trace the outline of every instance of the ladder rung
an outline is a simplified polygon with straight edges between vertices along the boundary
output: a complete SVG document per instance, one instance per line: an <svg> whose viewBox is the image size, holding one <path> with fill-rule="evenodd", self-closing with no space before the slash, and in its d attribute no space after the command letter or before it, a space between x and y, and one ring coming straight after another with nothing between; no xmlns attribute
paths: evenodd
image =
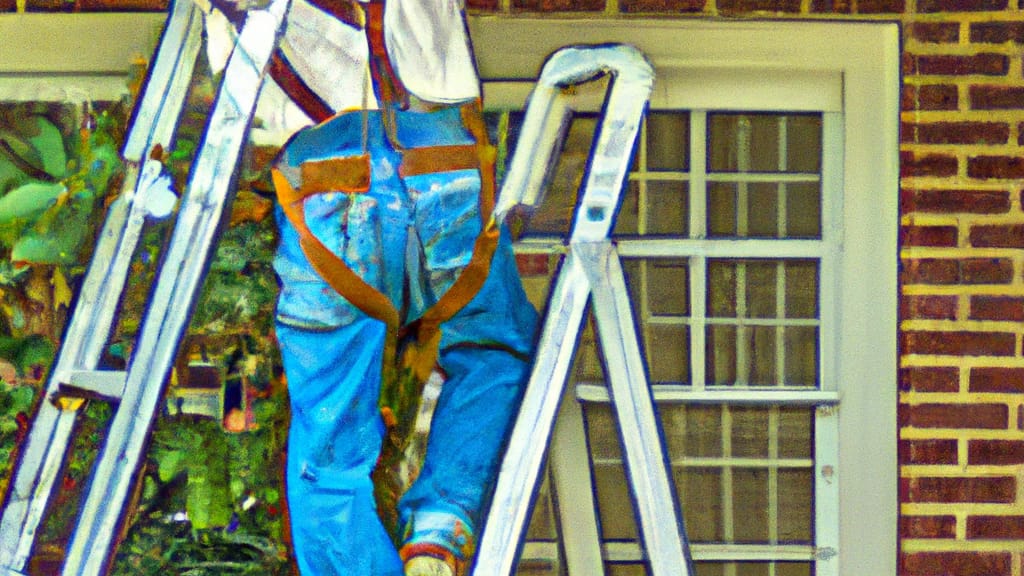
<svg viewBox="0 0 1024 576"><path fill-rule="evenodd" d="M59 396L72 397L100 398L107 400L120 400L125 386L127 375L125 371L95 370L72 371L68 382L59 384Z"/></svg>

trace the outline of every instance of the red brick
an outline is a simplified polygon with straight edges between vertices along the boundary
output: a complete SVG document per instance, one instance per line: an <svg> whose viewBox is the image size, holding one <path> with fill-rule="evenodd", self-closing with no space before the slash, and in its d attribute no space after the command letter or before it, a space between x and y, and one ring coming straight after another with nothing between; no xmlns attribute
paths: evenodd
<svg viewBox="0 0 1024 576"><path fill-rule="evenodd" d="M1024 321L1024 298L1018 297L994 296L973 296L971 300L970 318L977 320L1016 321Z"/></svg>
<svg viewBox="0 0 1024 576"><path fill-rule="evenodd" d="M65 12L74 10L74 4L60 0L26 0L25 6L26 12L58 12L63 11Z"/></svg>
<svg viewBox="0 0 1024 576"><path fill-rule="evenodd" d="M955 284L959 282L960 274L958 261L950 259L914 259L901 261L901 284L928 284L932 285Z"/></svg>
<svg viewBox="0 0 1024 576"><path fill-rule="evenodd" d="M980 179L1019 179L1024 177L1024 158L1012 156L980 156L968 158L968 176Z"/></svg>
<svg viewBox="0 0 1024 576"><path fill-rule="evenodd" d="M1024 392L1024 368L1004 368L1000 367L990 368L977 368L971 368L969 388L971 392L982 392L1013 393Z"/></svg>
<svg viewBox="0 0 1024 576"><path fill-rule="evenodd" d="M494 11L498 9L500 5L498 0L467 0L466 5L467 9L473 11Z"/></svg>
<svg viewBox="0 0 1024 576"><path fill-rule="evenodd" d="M11 12L16 10L17 4L16 0L0 0L0 12Z"/></svg>
<svg viewBox="0 0 1024 576"><path fill-rule="evenodd" d="M900 316L904 319L928 319L951 320L956 319L958 304L956 296L912 295L903 295L900 301Z"/></svg>
<svg viewBox="0 0 1024 576"><path fill-rule="evenodd" d="M75 0L79 10L84 11L163 11L167 10L169 2L166 0Z"/></svg>
<svg viewBox="0 0 1024 576"><path fill-rule="evenodd" d="M798 13L800 10L801 1L797 0L718 0L717 5L720 13L727 14L734 14L751 12Z"/></svg>
<svg viewBox="0 0 1024 576"><path fill-rule="evenodd" d="M1012 569L1012 558L1010 552L919 552L903 554L901 558L900 576L1010 576Z"/></svg>
<svg viewBox="0 0 1024 576"><path fill-rule="evenodd" d="M1016 483L1014 477L924 477L920 478L903 478L901 482L907 502L934 502L943 503L964 502L987 503L1011 503L1015 501Z"/></svg>
<svg viewBox="0 0 1024 576"><path fill-rule="evenodd" d="M1006 75L1009 69L1009 59L1006 55L993 53L981 53L973 55L927 55L915 56L910 64L913 73L924 75L975 75L998 76Z"/></svg>
<svg viewBox="0 0 1024 576"><path fill-rule="evenodd" d="M902 226L900 230L900 241L903 246L957 247L958 233L958 229L954 226Z"/></svg>
<svg viewBox="0 0 1024 576"><path fill-rule="evenodd" d="M970 356L1013 356L1016 351L1014 334L1002 332L980 332L958 331L954 332L936 331L907 331L900 334L904 353L909 354Z"/></svg>
<svg viewBox="0 0 1024 576"><path fill-rule="evenodd" d="M959 369L955 367L914 367L900 369L899 374L900 389L904 391L929 392L956 392L959 388Z"/></svg>
<svg viewBox="0 0 1024 576"><path fill-rule="evenodd" d="M842 14L849 14L852 10L852 4L851 0L812 0L811 11L815 13Z"/></svg>
<svg viewBox="0 0 1024 576"><path fill-rule="evenodd" d="M928 144L1005 144L1009 139L1009 124L1001 122L938 122L922 124L906 123L901 124L901 140L904 142Z"/></svg>
<svg viewBox="0 0 1024 576"><path fill-rule="evenodd" d="M932 43L956 43L959 39L959 23L954 22L930 23L917 22L910 25L910 34L912 38L921 42Z"/></svg>
<svg viewBox="0 0 1024 576"><path fill-rule="evenodd" d="M1024 109L1024 87L1008 86L975 85L969 88L969 96L972 109L987 110L1018 109Z"/></svg>
<svg viewBox="0 0 1024 576"><path fill-rule="evenodd" d="M918 104L916 109L923 110L954 110L958 109L958 90L956 86L940 84L928 84L917 87L918 97Z"/></svg>
<svg viewBox="0 0 1024 576"><path fill-rule="evenodd" d="M1022 248L1024 248L1024 225L979 225L972 227L969 236L971 245L977 247Z"/></svg>
<svg viewBox="0 0 1024 576"><path fill-rule="evenodd" d="M603 11L605 7L605 0L513 0L512 4L512 8L517 11L550 12L562 11L569 12Z"/></svg>
<svg viewBox="0 0 1024 576"><path fill-rule="evenodd" d="M902 414L903 425L916 428L971 429L1007 429L1009 420L1009 410L1006 404L954 404L931 403L906 405Z"/></svg>
<svg viewBox="0 0 1024 576"><path fill-rule="evenodd" d="M967 518L966 537L970 539L1017 540L1024 539L1024 516L971 516Z"/></svg>
<svg viewBox="0 0 1024 576"><path fill-rule="evenodd" d="M899 528L900 536L904 538L954 538L956 531L956 518L952 516L902 516L899 520Z"/></svg>
<svg viewBox="0 0 1024 576"><path fill-rule="evenodd" d="M972 258L959 261L960 274L959 283L974 285L987 284L1005 284L1013 281L1013 264L1010 259L1002 258Z"/></svg>
<svg viewBox="0 0 1024 576"><path fill-rule="evenodd" d="M935 176L944 177L956 175L958 167L957 159L953 156L936 154L919 155L912 152L900 152L901 176L905 177L924 176Z"/></svg>
<svg viewBox="0 0 1024 576"><path fill-rule="evenodd" d="M1020 22L978 22L970 24L970 41L973 43L985 43L998 44L1010 41L1017 43L1024 43L1024 23Z"/></svg>
<svg viewBox="0 0 1024 576"><path fill-rule="evenodd" d="M970 440L968 447L968 464L973 465L1015 465L1024 463L1024 441L1018 440Z"/></svg>
<svg viewBox="0 0 1024 576"><path fill-rule="evenodd" d="M857 13L864 14L903 13L906 7L904 0L860 0L857 4Z"/></svg>
<svg viewBox="0 0 1024 576"><path fill-rule="evenodd" d="M942 440L910 440L900 441L900 463L907 465L931 465L958 464L958 441L954 439Z"/></svg>
<svg viewBox="0 0 1024 576"><path fill-rule="evenodd" d="M1008 6L1008 0L919 0L917 4L917 12L924 13L954 12L963 11L998 11L1005 10Z"/></svg>
<svg viewBox="0 0 1024 576"><path fill-rule="evenodd" d="M903 189L901 193L901 212L951 213L998 214L1009 212L1011 206L1009 191L969 190L941 190Z"/></svg>
<svg viewBox="0 0 1024 576"><path fill-rule="evenodd" d="M547 254L516 254L515 257L518 270L522 276L546 276L549 272L549 259Z"/></svg>
<svg viewBox="0 0 1024 576"><path fill-rule="evenodd" d="M683 12L690 13L703 11L707 0L620 0L620 10L625 13L648 12L672 12L670 13Z"/></svg>
<svg viewBox="0 0 1024 576"><path fill-rule="evenodd" d="M901 260L901 273L900 280L902 284L924 284L931 285L966 284L970 285L1010 283L1013 279L1013 262L1007 258L972 258L959 260L953 259L937 259L922 258Z"/></svg>

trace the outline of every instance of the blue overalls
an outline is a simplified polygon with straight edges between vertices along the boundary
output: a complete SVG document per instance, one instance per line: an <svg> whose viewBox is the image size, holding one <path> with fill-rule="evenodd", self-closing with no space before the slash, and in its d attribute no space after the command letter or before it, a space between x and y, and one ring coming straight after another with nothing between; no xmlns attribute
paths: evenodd
<svg viewBox="0 0 1024 576"><path fill-rule="evenodd" d="M370 475L377 461L385 429L378 406L385 325L349 303L316 272L299 244L299 233L278 206L281 241L274 263L281 285L275 324L288 380L292 411L286 478L294 548L301 573L310 576L353 575L389 576L402 574L402 562L376 512ZM285 147L277 168L294 188L303 186L303 163L369 154L370 176L367 191L319 193L303 200L307 228L362 279L388 297L407 323L419 317L449 289L470 258L474 242L480 232L480 171L469 169L404 176L400 174L401 156L385 133L380 111L344 113L297 134ZM468 561L474 539L528 373L534 343L536 312L526 299L519 280L507 231L502 230L486 281L472 300L442 325L438 362L445 378L432 423L425 462L417 479L398 504L400 520L406 526L404 550L444 550L461 563ZM455 106L431 112L395 111L395 135L403 148L473 143Z"/></svg>

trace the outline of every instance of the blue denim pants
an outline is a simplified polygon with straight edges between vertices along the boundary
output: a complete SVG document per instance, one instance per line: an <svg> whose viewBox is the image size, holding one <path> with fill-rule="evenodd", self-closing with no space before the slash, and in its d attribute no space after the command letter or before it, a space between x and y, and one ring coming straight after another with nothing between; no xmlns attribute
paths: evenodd
<svg viewBox="0 0 1024 576"><path fill-rule="evenodd" d="M310 576L353 575L391 576L403 573L399 556L377 516L370 475L378 459L384 428L378 406L385 325L351 305L317 275L301 250L297 233L278 207L281 241L274 263L281 284L276 327L288 382L292 412L288 446L286 481L295 553L301 573ZM446 377L432 423L425 462L417 479L398 504L408 543L439 546L463 562L472 546L528 373L536 324L536 312L526 299L517 273L507 232L503 230L488 279L470 303L443 325L438 364ZM303 201L309 229L368 283L382 291L412 322L444 293L470 259L473 243L481 228L479 209L480 177L475 169L406 177L399 176L400 156L385 136L378 112L350 112L298 133L285 147L278 167L297 188L301 163L369 153L372 165L370 189L364 193L320 193ZM403 147L472 143L455 108L426 113L397 112L397 135Z"/></svg>

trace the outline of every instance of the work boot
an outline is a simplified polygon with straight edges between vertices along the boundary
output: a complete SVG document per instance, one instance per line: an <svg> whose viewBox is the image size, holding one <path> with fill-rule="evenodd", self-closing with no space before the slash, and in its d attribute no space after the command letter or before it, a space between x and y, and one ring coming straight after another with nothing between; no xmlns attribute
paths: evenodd
<svg viewBox="0 0 1024 576"><path fill-rule="evenodd" d="M455 576L452 567L442 559L431 556L419 555L411 558L405 564L405 576Z"/></svg>

